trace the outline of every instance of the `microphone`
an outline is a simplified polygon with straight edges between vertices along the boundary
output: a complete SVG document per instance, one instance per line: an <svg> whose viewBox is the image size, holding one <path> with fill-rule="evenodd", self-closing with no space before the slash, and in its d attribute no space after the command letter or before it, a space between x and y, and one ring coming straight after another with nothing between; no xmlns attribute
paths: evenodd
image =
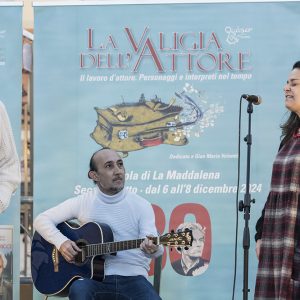
<svg viewBox="0 0 300 300"><path fill-rule="evenodd" d="M258 105L262 103L262 98L258 95L253 95L243 94L242 97L243 98L247 100L249 102L253 103L254 105Z"/></svg>

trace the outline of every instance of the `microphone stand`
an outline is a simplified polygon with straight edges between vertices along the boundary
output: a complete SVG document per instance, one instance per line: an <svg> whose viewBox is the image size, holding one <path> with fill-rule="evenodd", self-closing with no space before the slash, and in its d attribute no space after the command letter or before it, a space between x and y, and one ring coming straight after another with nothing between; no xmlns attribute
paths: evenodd
<svg viewBox="0 0 300 300"><path fill-rule="evenodd" d="M249 226L250 212L251 202L255 204L255 199L251 200L251 196L249 191L250 179L250 167L251 147L252 143L251 126L251 115L253 111L253 106L252 102L248 102L248 106L247 110L248 114L248 133L244 140L247 144L247 157L246 180L246 192L244 198L244 202L241 200L239 203L239 211L244 211L244 215L245 225L243 233L243 240L244 258L244 262L243 293L243 300L247 300L249 291L248 286L248 265L249 257L250 239Z"/></svg>

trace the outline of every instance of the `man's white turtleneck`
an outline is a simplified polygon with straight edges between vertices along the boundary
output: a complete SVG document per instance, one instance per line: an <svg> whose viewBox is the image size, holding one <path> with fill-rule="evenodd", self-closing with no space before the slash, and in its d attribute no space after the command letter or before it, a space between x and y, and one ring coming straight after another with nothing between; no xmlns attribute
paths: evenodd
<svg viewBox="0 0 300 300"><path fill-rule="evenodd" d="M49 242L53 244L59 249L62 243L68 239L56 227L57 224L67 220L76 219L82 224L93 221L99 223L105 223L110 226L114 235L114 240L119 241L143 238L150 235L157 235L155 224L155 218L153 210L150 203L143 198L125 189L114 195L110 196L101 192L97 186L91 191L69 199L62 203L40 214L34 221L34 228ZM150 258L160 256L164 250L161 245L158 250L154 255L150 256L146 254L139 249L128 250L118 252L116 256L110 255L106 256L105 261L105 275L118 275L129 276L142 275L146 277L149 269Z"/></svg>

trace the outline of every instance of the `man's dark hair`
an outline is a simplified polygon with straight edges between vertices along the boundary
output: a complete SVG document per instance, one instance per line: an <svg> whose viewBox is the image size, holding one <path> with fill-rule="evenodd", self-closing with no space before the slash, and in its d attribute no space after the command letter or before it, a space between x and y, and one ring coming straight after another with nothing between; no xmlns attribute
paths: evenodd
<svg viewBox="0 0 300 300"><path fill-rule="evenodd" d="M300 69L300 61L298 61L294 63L292 70L298 68L296 69Z"/></svg>
<svg viewBox="0 0 300 300"><path fill-rule="evenodd" d="M88 178L90 178L91 179L89 175L89 172L92 171L97 171L97 169L94 158L97 153L101 151L107 149L111 149L107 147L104 147L94 152L90 159L89 167ZM96 184L95 180L94 183Z"/></svg>
<svg viewBox="0 0 300 300"><path fill-rule="evenodd" d="M97 168L95 164L94 158L97 153L103 150L109 149L110 151L110 148L106 147L104 147L94 152L90 159L89 167L89 171L97 171Z"/></svg>

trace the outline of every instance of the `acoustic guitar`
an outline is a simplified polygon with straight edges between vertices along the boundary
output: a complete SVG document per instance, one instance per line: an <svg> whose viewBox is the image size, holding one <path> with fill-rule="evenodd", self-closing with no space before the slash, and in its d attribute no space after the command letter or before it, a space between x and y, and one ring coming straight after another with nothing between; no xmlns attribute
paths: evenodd
<svg viewBox="0 0 300 300"><path fill-rule="evenodd" d="M39 292L45 295L52 296L60 296L64 297L68 295L69 287L74 280L81 278L89 278L100 281L104 279L104 254L115 254L120 251L138 248L144 239L140 239L114 242L112 230L107 224L101 223L89 222L81 226L77 227L66 222L57 225L57 228L67 237L71 240L76 242L77 246L83 250L75 257L75 263L70 263L66 261L55 246L46 241L36 230L33 237L31 251L31 267L32 277L34 285ZM193 238L191 230L187 229L185 231L168 233L157 237L148 237L157 245L161 245L173 247L187 247L192 245Z"/></svg>

